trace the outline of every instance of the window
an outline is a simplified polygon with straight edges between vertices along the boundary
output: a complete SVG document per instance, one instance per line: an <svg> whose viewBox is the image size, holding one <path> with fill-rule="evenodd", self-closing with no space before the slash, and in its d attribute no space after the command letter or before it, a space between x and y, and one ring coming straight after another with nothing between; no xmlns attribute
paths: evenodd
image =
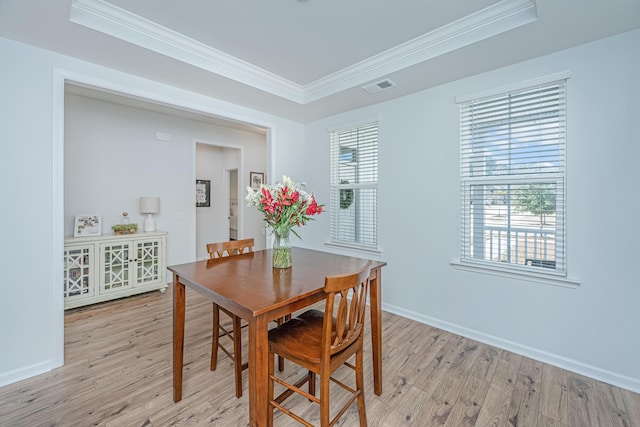
<svg viewBox="0 0 640 427"><path fill-rule="evenodd" d="M331 243L377 249L377 192L378 170L378 123L372 123L359 127L331 132L331 195L330 199L331 215Z"/></svg>
<svg viewBox="0 0 640 427"><path fill-rule="evenodd" d="M566 276L565 231L565 178L566 78L557 81L489 97L466 101L461 104L461 164L462 262L473 262L502 268Z"/></svg>

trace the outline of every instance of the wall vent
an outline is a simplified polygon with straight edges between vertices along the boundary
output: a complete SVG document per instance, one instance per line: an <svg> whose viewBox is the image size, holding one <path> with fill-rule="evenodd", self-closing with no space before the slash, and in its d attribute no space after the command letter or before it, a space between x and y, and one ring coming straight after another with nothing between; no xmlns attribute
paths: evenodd
<svg viewBox="0 0 640 427"><path fill-rule="evenodd" d="M374 94L382 91L397 85L397 84L389 79L385 79L380 81L367 85L362 88L370 94Z"/></svg>

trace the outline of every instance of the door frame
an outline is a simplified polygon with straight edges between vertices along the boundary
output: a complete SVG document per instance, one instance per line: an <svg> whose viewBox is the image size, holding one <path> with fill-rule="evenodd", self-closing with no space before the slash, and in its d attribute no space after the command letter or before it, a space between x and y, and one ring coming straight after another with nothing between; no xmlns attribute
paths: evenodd
<svg viewBox="0 0 640 427"><path fill-rule="evenodd" d="M65 83L87 87L94 90L114 93L153 104L160 104L180 110L187 110L197 114L210 115L232 122L240 122L266 129L266 169L271 172L273 164L273 151L274 123L263 119L264 113L247 111L247 115L240 114L237 106L209 97L197 94L175 87L168 87L161 83L107 69L88 69L86 74L55 67L53 71L52 146L52 174L51 185L53 198L51 215L52 225L52 266L50 291L51 316L49 324L51 328L50 338L51 358L48 364L49 370L64 365L64 298L60 288L58 278L63 277L63 265L57 257L64 251L64 157ZM38 366L33 375L44 371L44 366ZM206 99L217 101L212 103Z"/></svg>

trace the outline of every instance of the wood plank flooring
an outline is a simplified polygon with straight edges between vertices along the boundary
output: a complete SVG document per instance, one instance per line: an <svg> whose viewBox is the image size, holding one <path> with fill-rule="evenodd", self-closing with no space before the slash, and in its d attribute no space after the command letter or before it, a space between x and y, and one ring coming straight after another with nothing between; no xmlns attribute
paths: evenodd
<svg viewBox="0 0 640 427"><path fill-rule="evenodd" d="M156 292L68 311L65 316L65 365L51 372L0 388L0 426L158 426L187 425L248 426L247 371L244 372L244 396L235 399L232 362L220 353L218 370L209 372L211 305L202 297L187 289L187 310L183 399L179 404L172 401L172 295L170 289L164 294ZM640 395L567 371L388 313L384 313L383 395L373 394L370 341L365 339L366 404L369 426L599 426L640 426ZM290 401L292 410L317 421L317 409L304 398ZM338 424L342 426L359 425L355 404ZM289 418L277 412L274 424L282 426L297 425ZM287 363L283 376L293 377L302 373L291 363ZM337 405L341 402L340 390L331 396ZM353 375L347 368L341 375L349 381Z"/></svg>

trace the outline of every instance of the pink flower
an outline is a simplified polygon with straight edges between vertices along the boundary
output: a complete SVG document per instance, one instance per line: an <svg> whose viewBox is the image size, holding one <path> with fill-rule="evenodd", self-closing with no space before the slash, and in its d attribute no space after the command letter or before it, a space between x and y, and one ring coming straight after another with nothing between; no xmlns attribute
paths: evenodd
<svg viewBox="0 0 640 427"><path fill-rule="evenodd" d="M314 197L312 195L312 199L311 204L307 207L306 211L307 215L313 215L320 214L322 211L322 206L317 204L317 203Z"/></svg>
<svg viewBox="0 0 640 427"><path fill-rule="evenodd" d="M306 192L303 184L296 183L289 178L285 176L281 184L271 185L263 185L260 192L252 190L249 186L246 198L250 206L254 206L264 214L264 220L271 229L281 234L286 231L291 230L297 235L297 234L292 228L297 226L299 227L305 225L307 221L312 220L311 216L317 215L322 212L322 205L318 204L313 195Z"/></svg>

